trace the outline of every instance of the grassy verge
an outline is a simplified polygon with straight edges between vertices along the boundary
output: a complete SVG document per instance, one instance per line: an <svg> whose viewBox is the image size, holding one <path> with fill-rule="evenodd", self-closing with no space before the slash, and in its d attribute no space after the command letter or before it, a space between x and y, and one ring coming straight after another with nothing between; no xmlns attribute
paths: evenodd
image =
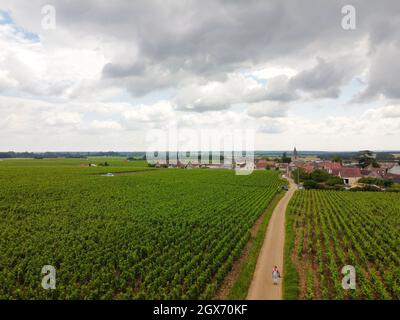
<svg viewBox="0 0 400 320"><path fill-rule="evenodd" d="M285 193L281 192L277 194L267 207L265 213L264 219L261 224L255 236L251 241L253 241L248 256L243 264L240 269L239 274L234 283L227 296L227 299L236 300L242 300L246 298L247 294L255 269L261 247L262 247L265 235L270 218L274 209Z"/></svg>
<svg viewBox="0 0 400 320"><path fill-rule="evenodd" d="M283 287L283 299L288 300L294 300L298 299L299 291L299 280L297 271L291 259L292 251L294 247L295 241L295 234L293 226L294 222L294 217L290 213L290 203L285 216L285 239L284 254Z"/></svg>

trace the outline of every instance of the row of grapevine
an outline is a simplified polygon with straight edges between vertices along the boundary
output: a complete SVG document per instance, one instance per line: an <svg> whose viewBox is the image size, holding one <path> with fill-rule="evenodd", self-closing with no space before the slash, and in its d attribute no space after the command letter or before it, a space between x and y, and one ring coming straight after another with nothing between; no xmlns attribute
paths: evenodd
<svg viewBox="0 0 400 320"><path fill-rule="evenodd" d="M287 230L295 233L293 248L295 255L292 251L289 258L296 267L299 275L299 282L305 284L301 287L299 299L400 299L400 195L395 193L381 193L310 190L302 190L296 192L288 207L287 218L293 220L293 230ZM343 290L342 281L344 275L340 272L345 265L351 265L355 267L356 273L356 290Z"/></svg>

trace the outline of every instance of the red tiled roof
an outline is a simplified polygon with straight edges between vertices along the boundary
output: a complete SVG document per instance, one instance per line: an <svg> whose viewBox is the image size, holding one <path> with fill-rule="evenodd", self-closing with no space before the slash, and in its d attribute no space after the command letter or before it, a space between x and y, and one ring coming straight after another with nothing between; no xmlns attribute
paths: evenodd
<svg viewBox="0 0 400 320"><path fill-rule="evenodd" d="M398 164L396 163L379 163L381 168L386 169L390 169L396 166Z"/></svg>
<svg viewBox="0 0 400 320"><path fill-rule="evenodd" d="M362 177L361 170L358 168L341 168L339 169L332 169L332 174L338 176L345 178L357 178Z"/></svg>
<svg viewBox="0 0 400 320"><path fill-rule="evenodd" d="M323 162L322 167L327 170L330 169L338 169L342 168L342 167L341 163L335 162L327 162L329 163L324 163Z"/></svg>
<svg viewBox="0 0 400 320"><path fill-rule="evenodd" d="M307 173L310 173L314 171L314 166L310 164L308 164L302 167Z"/></svg>

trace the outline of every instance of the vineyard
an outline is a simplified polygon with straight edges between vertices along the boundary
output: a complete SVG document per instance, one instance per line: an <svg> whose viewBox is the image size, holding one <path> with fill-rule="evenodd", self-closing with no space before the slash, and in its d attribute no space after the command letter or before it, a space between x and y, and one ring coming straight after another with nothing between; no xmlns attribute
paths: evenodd
<svg viewBox="0 0 400 320"><path fill-rule="evenodd" d="M249 176L235 176L234 171L200 169L194 170L172 169L149 170L144 162L134 165L117 159L109 161L112 166L107 168L88 168L79 166L80 160L9 160L0 162L0 299L193 299L212 298L249 239L251 227L283 184L276 171L258 171ZM41 286L42 277L41 270L44 265L55 266L57 274L56 290L44 290ZM139 172L105 177L98 173L124 171L128 170Z"/></svg>
<svg viewBox="0 0 400 320"><path fill-rule="evenodd" d="M288 207L286 229L287 241L285 256L285 266L287 277L284 284L286 298L313 299L400 299L400 193L347 192L335 191L300 190L296 192ZM342 285L342 280L344 276L341 271L344 265L351 265L355 267L356 275L356 290L343 290Z"/></svg>

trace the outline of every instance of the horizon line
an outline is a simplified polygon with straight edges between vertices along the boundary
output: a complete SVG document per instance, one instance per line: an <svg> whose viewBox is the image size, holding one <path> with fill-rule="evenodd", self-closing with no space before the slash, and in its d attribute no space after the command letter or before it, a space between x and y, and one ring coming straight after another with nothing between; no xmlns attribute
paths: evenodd
<svg viewBox="0 0 400 320"><path fill-rule="evenodd" d="M147 151L139 150L131 151L117 150L119 151L111 150L99 150L93 151L89 150L81 151L65 151L67 150L59 151L48 151L50 150L42 151L26 151L28 150L20 151L9 150L5 151L0 151L0 153L137 153L160 152L167 152L171 153L182 152L195 152L199 153L204 152L235 152L233 151L242 152L244 151L249 152L293 152L294 150L281 149L269 150L261 149L259 150L230 150L226 151L222 150L211 150L203 151L197 150L175 151L158 150ZM399 152L400 154L400 149L383 150L365 149L341 150L321 150L315 149L303 150L299 150L296 148L297 153L317 152L332 153L336 152L341 153L347 153L365 151L367 150L373 152Z"/></svg>

